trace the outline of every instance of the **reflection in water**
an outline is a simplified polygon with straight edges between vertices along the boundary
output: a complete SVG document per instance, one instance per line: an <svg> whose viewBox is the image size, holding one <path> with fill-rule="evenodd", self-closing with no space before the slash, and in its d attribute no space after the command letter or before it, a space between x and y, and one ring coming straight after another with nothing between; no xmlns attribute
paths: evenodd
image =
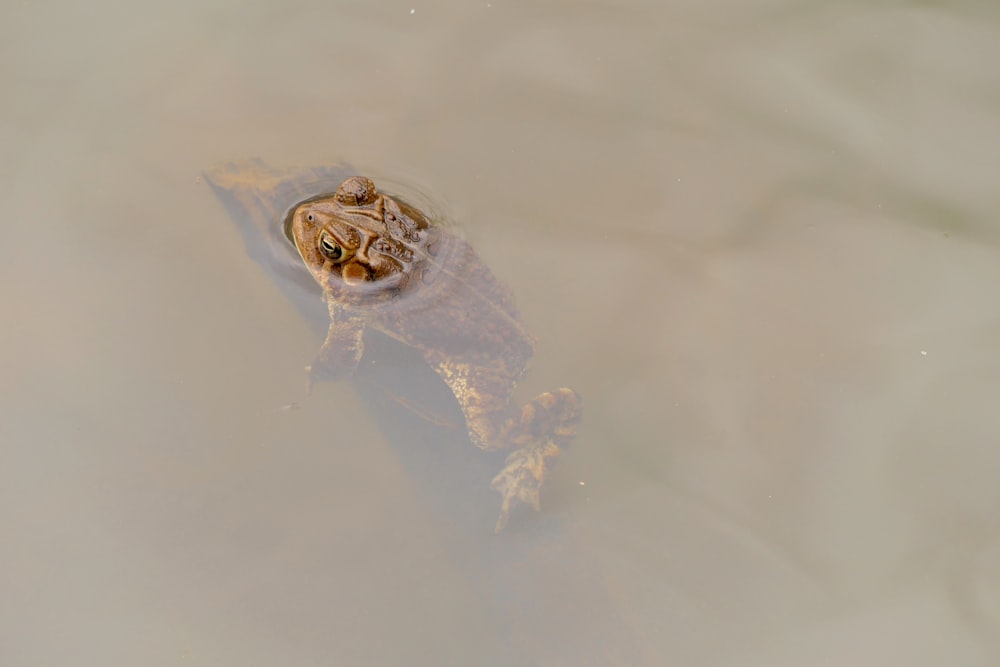
<svg viewBox="0 0 1000 667"><path fill-rule="evenodd" d="M4 9L3 211L0 263L5 309L0 461L0 664L499 664L800 665L822 655L839 664L994 664L1000 660L997 493L997 262L995 100L996 20L983 4L738 3L450 3L436 0L412 6L353 3L242 6L163 3L132 16L117 6L14 4ZM352 160L361 171L447 197L461 231L514 294L538 345L525 396L566 383L586 397L588 419L546 486L543 514L526 513L498 538L492 534L495 462L469 446L456 413L398 399L409 380L434 404L426 367L372 341L394 363L364 365L355 385L324 383L307 396L302 373L322 339L328 314L288 244L243 240L198 175L205 166L249 154L283 166Z"/></svg>

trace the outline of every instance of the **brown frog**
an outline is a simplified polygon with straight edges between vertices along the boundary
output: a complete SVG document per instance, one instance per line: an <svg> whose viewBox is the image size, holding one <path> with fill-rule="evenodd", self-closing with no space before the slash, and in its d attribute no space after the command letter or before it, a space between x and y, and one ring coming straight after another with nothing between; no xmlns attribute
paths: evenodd
<svg viewBox="0 0 1000 667"><path fill-rule="evenodd" d="M298 204L288 216L289 232L305 264L322 289L331 319L327 337L312 365L307 368L310 377L342 377L357 368L363 352L363 332L368 326L418 350L449 387L461 407L472 444L484 450L512 450L490 486L503 496L496 532L505 527L512 508L520 501L540 510L539 491L547 476L550 462L574 436L581 412L581 402L575 391L565 388L541 394L517 412L511 406L513 390L534 350L534 341L522 325L511 291L498 281L465 241L430 221L422 212L377 190L369 178L352 176L343 182L333 196L320 196Z"/></svg>

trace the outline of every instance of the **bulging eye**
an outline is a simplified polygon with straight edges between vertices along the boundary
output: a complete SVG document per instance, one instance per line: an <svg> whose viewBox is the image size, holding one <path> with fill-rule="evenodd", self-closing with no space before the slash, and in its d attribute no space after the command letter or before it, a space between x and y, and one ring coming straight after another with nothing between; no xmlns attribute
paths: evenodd
<svg viewBox="0 0 1000 667"><path fill-rule="evenodd" d="M328 234L323 234L320 239L319 244L319 251L328 259L335 262L341 259L343 255L343 248Z"/></svg>
<svg viewBox="0 0 1000 667"><path fill-rule="evenodd" d="M376 195L376 191L373 181L365 177L355 176L344 181L339 187L334 197L341 203L348 206L364 206L370 204L375 201Z"/></svg>
<svg viewBox="0 0 1000 667"><path fill-rule="evenodd" d="M315 218L314 214L310 212L306 216L306 220L309 222L314 222Z"/></svg>

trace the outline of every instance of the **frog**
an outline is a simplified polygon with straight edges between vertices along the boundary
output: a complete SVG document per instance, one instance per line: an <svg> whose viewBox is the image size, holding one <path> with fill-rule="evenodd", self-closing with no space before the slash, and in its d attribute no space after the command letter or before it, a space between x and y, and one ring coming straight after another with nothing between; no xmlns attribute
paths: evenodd
<svg viewBox="0 0 1000 667"><path fill-rule="evenodd" d="M513 393L535 352L536 339L525 328L511 289L497 278L465 239L397 196L381 191L367 176L349 176L332 193L316 195L294 205L286 218L286 230L307 270L320 288L331 319L325 340L306 371L310 387L317 381L349 378L363 357L365 332L373 329L417 351L448 387L459 405L471 444L484 451L508 451L502 467L489 484L500 496L500 511L493 530L498 534L507 526L512 510L522 504L541 511L540 493L555 460L574 438L583 412L580 394L566 386L540 394L518 409Z"/></svg>

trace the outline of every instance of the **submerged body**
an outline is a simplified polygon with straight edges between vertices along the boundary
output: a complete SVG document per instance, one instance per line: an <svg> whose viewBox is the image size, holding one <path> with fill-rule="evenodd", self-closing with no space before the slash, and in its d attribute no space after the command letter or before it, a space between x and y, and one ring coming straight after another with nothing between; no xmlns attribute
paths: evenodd
<svg viewBox="0 0 1000 667"><path fill-rule="evenodd" d="M565 388L542 394L516 412L511 404L514 388L534 350L534 341L523 327L510 290L498 281L466 242L431 222L420 211L378 191L370 179L352 176L343 182L334 195L310 199L293 208L288 221L289 232L307 268L322 289L331 319L327 337L309 371L310 377L342 377L357 368L363 351L363 332L371 327L418 350L451 390L460 405L472 443L483 450L512 450L491 485L503 498L496 531L503 529L513 506L520 501L539 509L539 490L548 475L550 462L573 436L582 410L577 393Z"/></svg>

